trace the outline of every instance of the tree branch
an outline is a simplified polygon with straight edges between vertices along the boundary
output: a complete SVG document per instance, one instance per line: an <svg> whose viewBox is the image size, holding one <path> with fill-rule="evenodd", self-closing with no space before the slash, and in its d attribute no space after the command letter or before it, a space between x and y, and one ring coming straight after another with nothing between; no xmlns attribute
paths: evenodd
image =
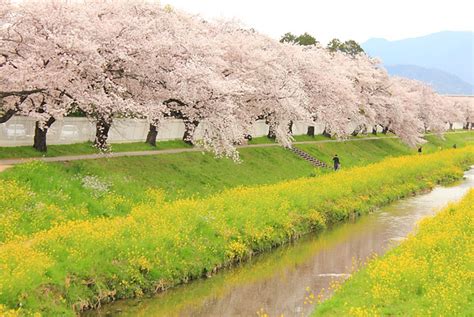
<svg viewBox="0 0 474 317"><path fill-rule="evenodd" d="M6 113L1 116L0 117L0 124L6 122L14 116L18 111L17 109L11 109L6 112Z"/></svg>
<svg viewBox="0 0 474 317"><path fill-rule="evenodd" d="M40 89L27 90L15 91L0 91L0 99L12 96L16 96L21 97L30 95L36 93L41 93L46 91L47 90L42 88Z"/></svg>

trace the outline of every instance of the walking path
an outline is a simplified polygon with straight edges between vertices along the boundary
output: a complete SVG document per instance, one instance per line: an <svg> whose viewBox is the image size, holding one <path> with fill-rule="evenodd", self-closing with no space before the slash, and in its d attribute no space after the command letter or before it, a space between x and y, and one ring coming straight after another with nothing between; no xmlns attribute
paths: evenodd
<svg viewBox="0 0 474 317"><path fill-rule="evenodd" d="M203 152L202 148L182 148L161 150L145 151L114 152L108 153L103 153L89 154L65 156L49 157L20 158L14 159L0 159L0 172L7 168L17 164L25 163L25 162L37 160L45 162L59 162L81 160L122 157L141 156L148 156L166 154L171 154L191 152ZM388 136L386 137L369 137L357 139L337 140L302 141L298 142L293 142L293 145L304 144L311 144L355 141L378 140L398 138L395 136ZM248 148L271 147L282 146L277 143L265 143L263 144L254 144L238 146L237 148Z"/></svg>

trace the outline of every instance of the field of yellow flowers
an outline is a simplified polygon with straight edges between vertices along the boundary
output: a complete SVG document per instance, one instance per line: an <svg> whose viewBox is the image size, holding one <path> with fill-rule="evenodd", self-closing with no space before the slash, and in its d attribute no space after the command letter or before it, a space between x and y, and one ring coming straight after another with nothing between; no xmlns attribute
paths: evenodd
<svg viewBox="0 0 474 317"><path fill-rule="evenodd" d="M335 316L379 316L383 315L412 316L472 316L474 312L474 276L473 272L474 258L474 189L460 203L449 206L434 217L425 219L421 222L415 235L411 235L398 247L394 249L381 258L370 261L367 267L356 273L344 283L331 299L323 303L316 311L314 316L326 315Z"/></svg>
<svg viewBox="0 0 474 317"><path fill-rule="evenodd" d="M452 181L461 177L464 168L474 163L474 147L442 151L434 154L393 158L379 163L338 172L314 178L306 178L265 186L231 189L204 199L188 199L166 202L161 191L150 191L148 200L133 207L129 215L90 219L78 210L59 210L54 206L34 206L34 199L26 188L15 182L0 182L0 226L2 234L0 244L0 309L11 312L73 315L78 311L94 307L101 303L120 298L138 297L146 293L156 292L199 277L212 274L218 269L299 237L309 232L321 230L327 226L370 211L376 207L425 189L433 187L436 183ZM38 214L38 218L21 211L26 207ZM70 220L69 213L74 213L74 220Z"/></svg>

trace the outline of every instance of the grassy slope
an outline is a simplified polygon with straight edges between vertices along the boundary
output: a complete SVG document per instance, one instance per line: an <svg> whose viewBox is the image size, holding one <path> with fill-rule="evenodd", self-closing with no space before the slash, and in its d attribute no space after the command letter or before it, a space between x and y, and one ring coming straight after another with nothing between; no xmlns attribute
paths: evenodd
<svg viewBox="0 0 474 317"><path fill-rule="evenodd" d="M82 194L81 178L87 175L93 175L99 177L102 181L112 184L111 191L136 201L140 200L146 190L150 188L161 188L167 193L167 198L172 199L183 197L206 195L223 189L243 185L266 184L310 175L313 171L312 166L283 148L265 148L242 149L241 154L244 163L236 164L228 159L216 159L210 154L204 154L197 152L138 157L105 158L96 160L75 161L62 163L37 163L17 166L0 174L0 179L13 179L30 186L34 192L46 197L50 195L52 191L63 190L68 192L71 197L77 196L78 201L89 200L90 193L86 191Z"/></svg>
<svg viewBox="0 0 474 317"><path fill-rule="evenodd" d="M34 172L27 168L19 166L0 174L0 179L17 179L20 183L30 185L33 191L46 198L50 197L52 192L62 189L68 192L73 201L81 202L90 200L90 192L84 191L80 179L86 175L93 175L110 184L113 192L135 201L141 200L145 191L149 188L159 188L164 190L167 200L192 196L205 196L230 187L266 184L318 174L323 172L316 170L306 162L287 150L277 147L273 148L248 148L240 150L242 163L238 165L227 159L215 159L211 154L193 153L186 153L139 157L130 157L77 161L36 165ZM379 161L389 156L399 156L415 152L396 139L375 140L297 145L303 149L329 163L333 154L338 153L342 160L343 168ZM429 136L435 145L425 145L426 150L440 147L451 147L454 141L460 146L467 144L474 144L474 133L449 134L444 141ZM111 212L100 206L99 202L94 201L98 209L102 209L105 214Z"/></svg>
<svg viewBox="0 0 474 317"><path fill-rule="evenodd" d="M0 147L0 159L40 157L52 157L70 155L76 155L100 153L100 152L97 148L93 147L91 142L86 142L82 143L57 145L49 145L47 153L38 152L30 146L6 147ZM191 147L180 140L172 140L168 141L158 142L157 147L153 147L143 142L125 143L115 143L111 145L111 150L114 152L139 151L146 151L170 149Z"/></svg>
<svg viewBox="0 0 474 317"><path fill-rule="evenodd" d="M139 195L144 189L149 187L162 188L170 199L195 195L200 196L207 195L230 187L267 184L318 174L323 171L313 169L309 164L287 150L280 148L254 148L240 150L242 163L236 164L227 159L215 159L211 154L187 153L138 158L134 157L115 158L108 160L100 160L73 162L59 166L69 172L73 171L77 173L98 175L114 183L114 190L121 194L133 191L134 195ZM416 152L410 149L396 139L383 139L338 143L323 143L315 145L297 145L329 163L333 153L339 153L345 167L359 166L379 161L390 156L399 156ZM474 133L449 135L444 142L434 137L428 138L437 143L425 145L426 150L436 149L440 146L450 148L455 140L460 147L466 144L474 144ZM316 154L313 149L319 149Z"/></svg>
<svg viewBox="0 0 474 317"><path fill-rule="evenodd" d="M95 154L101 152L93 146L92 142L85 142L83 143L53 145L49 145L47 153L38 152L30 146L0 147L0 159L30 158L41 157L52 157L72 155ZM180 140L171 140L167 141L158 141L156 148L144 142L116 143L112 143L110 147L110 151L115 152L140 151L152 151L170 149L189 148L192 146ZM262 144L275 143L274 141L264 137L260 137L254 139L248 143L251 144ZM322 137L311 138L304 136L299 136L295 139L304 141L313 140L323 140L328 138Z"/></svg>
<svg viewBox="0 0 474 317"><path fill-rule="evenodd" d="M38 152L30 146L0 147L0 159L30 158L39 157L52 157L72 155L92 154L101 153L98 149L93 146L92 142L85 142L83 143L53 145L49 145L47 153ZM151 151L169 149L190 148L191 146L181 140L170 140L168 141L161 141L157 142L157 147L150 146L149 144L142 142L120 143L112 143L110 150L114 152L141 151ZM319 135L314 137L310 137L305 135L295 136L295 141L313 141L328 140L329 138ZM265 144L276 143L275 141L264 137L253 138L249 143L253 145L260 144Z"/></svg>
<svg viewBox="0 0 474 317"><path fill-rule="evenodd" d="M332 298L320 305L313 315L320 316L470 316L474 313L472 279L472 255L468 251L473 249L472 236L474 229L472 218L474 203L474 189L459 203L446 208L434 217L423 220L416 234L412 235L399 246L382 257L370 261L367 267L356 273L342 285Z"/></svg>
<svg viewBox="0 0 474 317"><path fill-rule="evenodd" d="M227 159L216 159L210 154L204 154L197 152L138 157L123 157L119 158L77 161L61 163L47 163L35 162L18 165L0 174L0 180L13 181L29 192L26 196L30 201L24 205L29 207L17 221L17 226L22 227L25 233L47 228L54 222L92 218L100 216L111 217L128 214L137 203L149 200L151 190L162 190L167 201L190 197L204 197L228 188L276 183L282 181L333 172L329 170L322 171L315 169L308 163L289 151L279 147L240 149L243 163L237 164ZM397 140L389 139L372 141L367 140L350 143L328 143L318 144L318 155L330 157L335 150L340 154L345 168L381 160L385 157L402 155L410 151ZM0 240L9 235L2 211L10 209L11 203L5 198L5 204L1 205L3 182L0 182ZM472 133L455 135L457 141L463 137L469 141ZM92 186L86 186L83 181L92 179ZM97 185L105 190L93 189ZM58 209L67 211L58 214ZM451 139L445 145L450 146Z"/></svg>
<svg viewBox="0 0 474 317"><path fill-rule="evenodd" d="M332 162L332 156L337 153L340 158L343 168L347 167L358 166L379 161L388 156L396 156L416 153L416 149L411 149L406 146L398 139L386 139L384 140L367 140L354 142L350 141L339 143L299 144L297 147L328 163ZM423 146L423 153L431 153L440 149L450 148L455 144L460 147L470 144L474 144L474 132L468 132L464 133L449 133L445 135L443 140L433 135L429 135L425 137L429 142Z"/></svg>
<svg viewBox="0 0 474 317"><path fill-rule="evenodd" d="M53 145L48 146L48 152L46 153L39 152L35 150L30 146L6 147L0 147L0 159L28 158L39 157L50 157L100 153L100 151L92 146L92 142L84 142L84 143ZM157 143L157 147L153 147L143 142L121 143L115 143L111 144L111 151L116 152L139 151L148 151L183 148L189 148L189 145L180 140L170 140L168 141L161 141ZM294 137L295 141L299 142L304 141L315 141L330 140L326 136L319 135L312 137L305 135L299 135ZM274 143L276 142L265 137L258 137L249 142L249 144L265 144ZM363 135L355 137L351 137L351 139L361 139L374 136L370 134L365 136ZM392 135L379 134L375 137L381 138L385 138ZM430 140L435 137L429 136ZM474 133L471 132L471 136L474 136ZM462 145L462 140L459 145Z"/></svg>

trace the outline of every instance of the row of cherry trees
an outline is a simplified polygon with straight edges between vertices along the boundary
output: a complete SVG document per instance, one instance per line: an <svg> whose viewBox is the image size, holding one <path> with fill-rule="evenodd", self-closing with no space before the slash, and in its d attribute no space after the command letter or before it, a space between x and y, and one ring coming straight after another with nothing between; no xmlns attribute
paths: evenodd
<svg viewBox="0 0 474 317"><path fill-rule="evenodd" d="M413 80L390 77L377 61L364 54L351 55L314 46L302 46L275 41L256 32L226 21L210 22L152 3L128 1L24 1L20 4L0 0L0 124L17 114L26 115L36 118L34 148L45 152L47 129L57 120L71 113L82 112L96 122L95 145L106 148L108 132L115 117L146 118L151 125L146 142L155 144L160 124L166 116L182 119L185 125L184 140L194 142L194 131L204 120L202 146L218 155L237 157L235 148L250 132L255 120L265 120L269 127L269 136L276 138L283 146L290 146L293 121L324 123L326 134L339 137L375 131L380 127L386 132L392 131L409 145L420 144L422 134L428 129L435 132L443 132L449 122L474 122L474 105L450 101L434 92L431 88Z"/></svg>

